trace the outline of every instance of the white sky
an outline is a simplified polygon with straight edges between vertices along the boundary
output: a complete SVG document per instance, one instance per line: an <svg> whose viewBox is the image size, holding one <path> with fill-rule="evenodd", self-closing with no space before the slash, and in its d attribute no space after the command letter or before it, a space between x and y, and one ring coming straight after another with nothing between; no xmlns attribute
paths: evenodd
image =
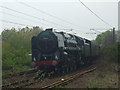
<svg viewBox="0 0 120 90"><path fill-rule="evenodd" d="M12 9L37 17L43 19L41 20L37 19L27 16L11 11L0 7L0 33L1 33L3 29L15 27L16 28L21 28L26 26L21 26L19 25L2 22L1 19L3 20L7 20L27 25L37 26L45 28L50 27L56 28L59 29L73 29L73 31L69 33L76 33L80 36L92 40L90 39L95 39L96 35L97 34L85 34L92 31L90 31L90 29L95 28L111 28L111 27L107 25L100 20L87 9L77 0L4 0L0 0L0 6L5 6ZM117 29L118 27L118 0L80 0L105 21ZM19 3L19 1L23 1L28 4L43 11L60 18L74 24L72 24L66 23L55 18L49 16L45 14L39 12L24 5ZM57 25L43 21L45 20L56 23ZM8 13L16 16L18 17L11 16L4 13ZM19 17L25 18L26 19L16 18ZM47 24L48 25L40 24L43 23ZM93 33L95 32L93 31L91 32ZM78 25L80 27L77 27ZM61 27L64 26L66 27ZM77 26L75 26L76 24ZM61 25L63 26L60 26Z"/></svg>

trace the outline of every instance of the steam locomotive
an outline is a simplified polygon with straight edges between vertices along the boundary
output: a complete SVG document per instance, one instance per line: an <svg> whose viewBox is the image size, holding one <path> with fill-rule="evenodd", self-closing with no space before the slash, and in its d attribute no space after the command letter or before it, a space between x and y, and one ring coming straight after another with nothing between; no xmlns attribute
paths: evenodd
<svg viewBox="0 0 120 90"><path fill-rule="evenodd" d="M92 58L97 56L99 55L100 47L94 44L90 41L84 38L82 38L78 36L70 34L68 34L64 32L56 32L51 28L52 29L47 29L44 31L40 32L37 36L33 36L31 41L32 47L32 66L38 66L40 70L41 69L47 71L64 72L68 72L74 70L75 70L81 66L86 64L92 62Z"/></svg>

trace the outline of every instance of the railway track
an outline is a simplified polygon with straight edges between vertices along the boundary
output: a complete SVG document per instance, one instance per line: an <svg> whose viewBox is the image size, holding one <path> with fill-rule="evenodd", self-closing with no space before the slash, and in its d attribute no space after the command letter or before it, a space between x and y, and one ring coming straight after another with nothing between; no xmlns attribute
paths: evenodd
<svg viewBox="0 0 120 90"><path fill-rule="evenodd" d="M34 77L35 73L39 72L38 71L38 69L30 69L25 71L14 73L9 73L4 75L3 77L4 83L3 81L3 86L6 86L15 85L19 83L21 83L27 81L25 82L29 81L25 78ZM14 81L14 82L13 83L13 81Z"/></svg>
<svg viewBox="0 0 120 90"><path fill-rule="evenodd" d="M45 76L45 72L43 71L38 70L36 71L35 69L34 73L32 73L34 71L30 72L29 71L27 72L24 72L24 74L27 73L28 75L28 72L29 72L29 75L31 73L34 74L34 76L29 78L30 79L25 79L13 82L2 86L2 88L20 88L28 86L34 84L36 80L37 81L43 79Z"/></svg>
<svg viewBox="0 0 120 90"><path fill-rule="evenodd" d="M28 70L15 73L9 73L4 75L5 78L10 78L16 76L22 76L22 75L34 73L38 71L38 69L30 69Z"/></svg>
<svg viewBox="0 0 120 90"><path fill-rule="evenodd" d="M80 77L80 76L93 71L97 68L96 67L88 70L86 70L82 72L80 72L74 75L67 77L69 78L62 79L52 83L52 84L47 85L42 87L42 89L55 88L59 86L61 86L65 85L70 82L71 82L79 77Z"/></svg>
<svg viewBox="0 0 120 90"><path fill-rule="evenodd" d="M32 85L36 83L39 83L45 79L46 76L47 78L47 74L43 71L38 70L37 72L34 72L34 76L29 78L30 79L25 79L18 81L13 82L2 86L3 90L5 88L22 88ZM61 86L59 85L63 85L67 84L67 83L72 81L82 75L95 70L96 68L97 67L90 69L79 73L75 74L64 79L62 79L58 81L51 84L47 85L41 88L44 89L51 88Z"/></svg>

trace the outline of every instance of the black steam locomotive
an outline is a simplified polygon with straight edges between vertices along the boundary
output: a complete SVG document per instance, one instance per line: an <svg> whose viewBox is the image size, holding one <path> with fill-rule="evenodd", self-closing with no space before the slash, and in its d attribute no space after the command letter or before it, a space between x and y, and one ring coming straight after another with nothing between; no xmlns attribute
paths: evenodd
<svg viewBox="0 0 120 90"><path fill-rule="evenodd" d="M62 32L53 32L52 29L47 29L44 31L40 32L37 36L33 36L32 39L31 44L32 42L32 64L33 66L37 66L41 69L47 71L64 72L68 72L76 69L81 65L87 64L87 63L91 62L93 57L95 57L99 55L99 46L98 46L94 44L90 41L86 39L79 37L75 35L69 34Z"/></svg>

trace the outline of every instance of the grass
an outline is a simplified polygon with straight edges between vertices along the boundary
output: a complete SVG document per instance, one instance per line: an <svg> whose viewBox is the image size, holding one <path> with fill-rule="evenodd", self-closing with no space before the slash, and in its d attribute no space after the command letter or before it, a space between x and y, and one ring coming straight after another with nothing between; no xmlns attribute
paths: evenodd
<svg viewBox="0 0 120 90"><path fill-rule="evenodd" d="M65 88L63 86L59 86L58 85L57 90Z"/></svg>
<svg viewBox="0 0 120 90"><path fill-rule="evenodd" d="M95 90L99 87L97 85L93 85L91 86L90 86L85 87L89 90L94 90L95 88Z"/></svg>

